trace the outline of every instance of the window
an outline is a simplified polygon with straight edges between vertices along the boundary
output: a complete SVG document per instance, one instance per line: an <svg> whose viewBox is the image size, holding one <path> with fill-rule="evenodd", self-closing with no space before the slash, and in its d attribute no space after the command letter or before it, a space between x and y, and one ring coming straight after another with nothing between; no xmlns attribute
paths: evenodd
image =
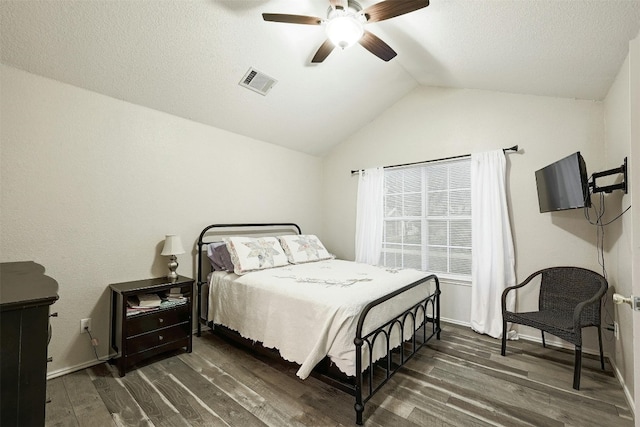
<svg viewBox="0 0 640 427"><path fill-rule="evenodd" d="M440 274L469 278L471 274L471 203L470 180L470 159L436 163L398 169L385 170L384 225L382 264L389 267L404 268L414 268Z"/></svg>

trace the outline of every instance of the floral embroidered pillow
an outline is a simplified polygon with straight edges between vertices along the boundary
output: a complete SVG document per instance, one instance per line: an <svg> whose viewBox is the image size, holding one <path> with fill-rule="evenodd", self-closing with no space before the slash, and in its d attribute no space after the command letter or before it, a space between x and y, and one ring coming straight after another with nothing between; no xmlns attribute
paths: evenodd
<svg viewBox="0 0 640 427"><path fill-rule="evenodd" d="M329 253L321 242L315 235L288 235L284 236L279 236L278 238L287 256L289 263L296 264L335 258Z"/></svg>
<svg viewBox="0 0 640 427"><path fill-rule="evenodd" d="M247 237L229 237L225 241L234 266L234 272L239 275L252 271L275 267L283 266L288 264L287 256L284 252L278 240L274 237L253 238Z"/></svg>

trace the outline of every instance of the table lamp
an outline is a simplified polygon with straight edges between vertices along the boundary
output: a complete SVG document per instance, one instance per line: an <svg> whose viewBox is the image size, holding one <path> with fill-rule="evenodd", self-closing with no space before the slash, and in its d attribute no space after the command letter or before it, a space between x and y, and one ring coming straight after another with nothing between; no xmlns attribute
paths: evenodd
<svg viewBox="0 0 640 427"><path fill-rule="evenodd" d="M164 246L161 253L162 256L168 256L170 257L168 265L169 273L167 277L173 281L177 279L178 275L176 271L178 264L176 255L185 253L182 244L180 236L171 234L166 236Z"/></svg>

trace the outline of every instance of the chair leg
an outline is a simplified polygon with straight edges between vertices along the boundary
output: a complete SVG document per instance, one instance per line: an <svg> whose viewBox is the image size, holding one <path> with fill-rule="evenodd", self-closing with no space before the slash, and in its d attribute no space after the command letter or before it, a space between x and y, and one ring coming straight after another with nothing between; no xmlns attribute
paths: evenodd
<svg viewBox="0 0 640 427"><path fill-rule="evenodd" d="M582 360L581 353L581 346L576 346L575 349L575 354L574 373L573 388L577 390L579 390L580 386L581 364Z"/></svg>
<svg viewBox="0 0 640 427"><path fill-rule="evenodd" d="M545 339L544 335L544 331L541 331L542 339L542 343L543 347L547 348L546 347Z"/></svg>
<svg viewBox="0 0 640 427"><path fill-rule="evenodd" d="M504 356L505 356L506 352L506 342L507 326L507 322L503 320L502 344L501 349L501 355Z"/></svg>
<svg viewBox="0 0 640 427"><path fill-rule="evenodd" d="M605 371L605 367L603 353L603 348L602 339L601 328L598 324L597 329L598 329L599 347L600 353L601 369Z"/></svg>

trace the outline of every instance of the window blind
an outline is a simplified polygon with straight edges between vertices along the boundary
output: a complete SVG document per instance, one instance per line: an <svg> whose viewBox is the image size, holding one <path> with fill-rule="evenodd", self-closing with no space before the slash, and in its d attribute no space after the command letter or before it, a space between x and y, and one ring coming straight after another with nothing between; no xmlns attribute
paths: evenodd
<svg viewBox="0 0 640 427"><path fill-rule="evenodd" d="M456 276L471 276L471 205L470 182L470 158L433 164L427 164L396 169L385 170L384 225L382 264L389 267L400 268L415 268L431 272Z"/></svg>

